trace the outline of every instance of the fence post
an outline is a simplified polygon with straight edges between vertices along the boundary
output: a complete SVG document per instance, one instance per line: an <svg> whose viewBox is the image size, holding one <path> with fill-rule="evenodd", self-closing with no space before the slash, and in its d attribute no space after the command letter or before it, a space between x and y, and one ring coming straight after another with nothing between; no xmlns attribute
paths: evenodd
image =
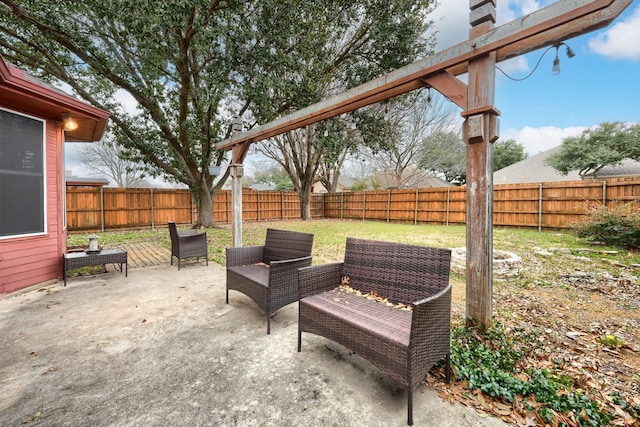
<svg viewBox="0 0 640 427"><path fill-rule="evenodd" d="M446 220L446 226L450 225L449 224L450 203L450 189L451 188L447 187L447 191L446 208L446 217L445 222Z"/></svg>
<svg viewBox="0 0 640 427"><path fill-rule="evenodd" d="M284 195L282 191L278 194L280 194L281 206L281 210L280 219L283 220L284 220Z"/></svg>
<svg viewBox="0 0 640 427"><path fill-rule="evenodd" d="M261 203L260 196L261 192L259 191L257 191L257 221L260 222L260 207Z"/></svg>
<svg viewBox="0 0 640 427"><path fill-rule="evenodd" d="M390 202L391 204L390 198L391 194L391 190L389 188L388 192L387 209L387 221L385 222L389 223L390 221Z"/></svg>
<svg viewBox="0 0 640 427"><path fill-rule="evenodd" d="M362 216L362 220L365 221L366 213L366 191L363 191L363 199Z"/></svg>
<svg viewBox="0 0 640 427"><path fill-rule="evenodd" d="M344 199L344 192L341 192L341 197L340 214L340 218L343 219L343 215Z"/></svg>
<svg viewBox="0 0 640 427"><path fill-rule="evenodd" d="M603 181L602 196L602 200L603 206L606 206L607 204L607 198L606 200L607 194L607 181L605 180Z"/></svg>
<svg viewBox="0 0 640 427"><path fill-rule="evenodd" d="M542 230L542 209L543 209L542 205L543 201L543 183L539 183L539 201L538 206L539 204L538 215L538 231L541 232Z"/></svg>
<svg viewBox="0 0 640 427"><path fill-rule="evenodd" d="M414 225L418 224L417 223L418 210L419 196L419 190L417 187L416 189L415 203L414 216Z"/></svg>
<svg viewBox="0 0 640 427"><path fill-rule="evenodd" d="M155 228L155 222L154 203L154 193L153 188L150 188L151 206L151 226L153 231Z"/></svg>
<svg viewBox="0 0 640 427"><path fill-rule="evenodd" d="M101 231L104 232L105 230L105 221L104 202L104 188L100 186L100 196L101 224Z"/></svg>

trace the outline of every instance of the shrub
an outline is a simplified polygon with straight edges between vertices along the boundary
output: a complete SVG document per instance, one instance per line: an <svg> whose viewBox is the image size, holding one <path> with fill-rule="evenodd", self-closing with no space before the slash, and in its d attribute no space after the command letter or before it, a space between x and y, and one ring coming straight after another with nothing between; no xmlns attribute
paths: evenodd
<svg viewBox="0 0 640 427"><path fill-rule="evenodd" d="M615 246L631 248L640 248L640 211L631 204L627 204L612 208L599 204L590 208L590 212L588 216L578 223L575 228L579 237L584 238L592 242L602 243Z"/></svg>

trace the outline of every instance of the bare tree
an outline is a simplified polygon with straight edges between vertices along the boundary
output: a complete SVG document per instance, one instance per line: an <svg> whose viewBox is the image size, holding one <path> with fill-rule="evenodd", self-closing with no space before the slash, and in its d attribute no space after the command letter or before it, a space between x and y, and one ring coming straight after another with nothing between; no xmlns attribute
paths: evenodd
<svg viewBox="0 0 640 427"><path fill-rule="evenodd" d="M443 132L448 132L460 126L455 106L438 93L432 93L430 89L426 89L410 96L408 102L395 104L394 110L387 113L389 120L397 121L401 129L400 138L395 144L389 144L389 149L375 153L366 148L361 149L361 154L371 163L373 168L383 180L384 187L414 187L419 185L425 178L433 176L433 169L420 167L424 151L424 142L429 136Z"/></svg>
<svg viewBox="0 0 640 427"><path fill-rule="evenodd" d="M121 155L123 148L117 144L111 134L108 134L101 142L90 144L85 144L79 149L78 156L78 160L90 168L94 171L93 176L105 176L118 187L129 188L134 188L148 186L148 184L145 180L145 174L141 165L133 161L123 159Z"/></svg>
<svg viewBox="0 0 640 427"><path fill-rule="evenodd" d="M466 184L466 146L462 139L459 131L440 131L428 136L423 142L420 163L420 167L433 172L434 174L443 176L449 182L461 185Z"/></svg>

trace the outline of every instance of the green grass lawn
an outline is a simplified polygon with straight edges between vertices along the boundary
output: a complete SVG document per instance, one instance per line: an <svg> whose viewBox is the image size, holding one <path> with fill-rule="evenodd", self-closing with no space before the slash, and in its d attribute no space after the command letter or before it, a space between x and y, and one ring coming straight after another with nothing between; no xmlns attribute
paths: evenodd
<svg viewBox="0 0 640 427"><path fill-rule="evenodd" d="M245 246L263 244L267 228L276 228L314 233L314 247L313 252L314 264L318 264L335 261L343 257L346 237L354 237L446 248L464 247L466 243L466 228L462 226L422 225L365 221L325 220L299 221L289 221L244 223L242 241ZM592 245L579 238L571 230L563 230L539 232L535 229L497 228L493 231L495 249L519 253L530 253L534 249L564 248L587 256L614 259L627 264L640 264L640 253L624 251L618 248ZM98 233L101 245L114 244L123 244L129 241L141 241L156 240L161 244L170 247L169 237L166 228L154 230L115 231ZM207 229L209 245L210 260L224 265L225 248L232 245L231 228L228 224L220 227ZM91 233L71 233L68 238L68 246L85 245ZM616 250L618 254L608 253Z"/></svg>

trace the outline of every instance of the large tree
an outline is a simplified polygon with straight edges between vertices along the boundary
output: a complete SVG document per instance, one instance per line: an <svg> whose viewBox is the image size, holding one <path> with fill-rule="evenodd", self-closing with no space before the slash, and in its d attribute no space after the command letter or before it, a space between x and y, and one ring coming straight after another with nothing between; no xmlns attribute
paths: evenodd
<svg viewBox="0 0 640 427"><path fill-rule="evenodd" d="M109 0L0 0L0 52L6 59L48 81L66 84L79 96L96 106L110 111L114 134L131 160L143 162L151 175L161 175L185 184L190 188L198 208L197 225L214 226L212 200L228 173L213 186L214 178L208 174L208 166L224 163L224 153L214 150L215 143L228 136L230 117L245 110L254 93L247 89L242 92L243 98L235 97L240 86L251 84L253 67L269 71L261 62L277 61L296 62L285 49L272 52L273 47L308 35L296 28L289 28L287 21L271 20L272 11L287 8L294 14L304 15L305 8L314 4L310 1L252 0L176 0L149 1ZM118 99L118 94L127 94L138 103L137 113L128 113ZM260 86L260 90L287 90L280 76L272 74L267 77L273 84Z"/></svg>
<svg viewBox="0 0 640 427"><path fill-rule="evenodd" d="M560 151L548 157L546 163L565 175L570 171L576 170L582 178L590 174L595 178L602 167L620 164L625 159L631 159L640 160L640 124L631 124L619 122L605 122L596 127L585 130L580 136L568 137L563 139Z"/></svg>
<svg viewBox="0 0 640 427"><path fill-rule="evenodd" d="M250 99L251 118L259 123L265 123L287 113L295 111L404 65L429 52L432 40L423 36L429 25L426 15L435 4L432 0L315 0L302 2L304 7L295 9L293 1L284 1L269 11L269 22L279 22L279 32L284 36L275 38L268 32L273 30L258 23L255 37L267 47L268 58L256 58L254 65L246 74L248 85L244 85L243 99ZM335 179L336 167L344 158L345 152L354 152L358 145L365 144L377 151L395 143L398 127L384 119L384 107L372 106L352 113L286 133L261 144L263 153L280 163L287 172L300 196L302 218L310 218L310 194L313 183L323 178L328 182Z"/></svg>
<svg viewBox="0 0 640 427"><path fill-rule="evenodd" d="M496 171L518 162L527 158L528 156L524 150L524 146L522 144L518 144L514 139L508 139L506 140L498 140L494 145L494 171Z"/></svg>

